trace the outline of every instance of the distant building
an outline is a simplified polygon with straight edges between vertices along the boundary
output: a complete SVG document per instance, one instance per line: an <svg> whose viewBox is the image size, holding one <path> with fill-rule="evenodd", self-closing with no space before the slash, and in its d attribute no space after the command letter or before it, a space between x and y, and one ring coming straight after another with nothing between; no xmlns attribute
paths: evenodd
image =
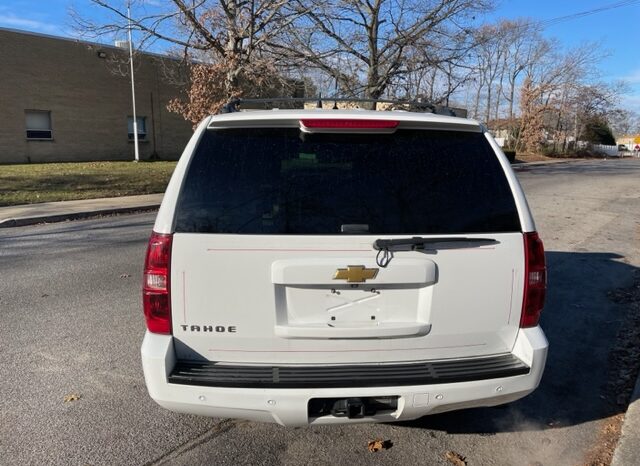
<svg viewBox="0 0 640 466"><path fill-rule="evenodd" d="M515 135L520 125L520 121L519 118L509 119L505 118L503 119L491 120L486 124L489 130L500 147L511 147L515 142Z"/></svg>
<svg viewBox="0 0 640 466"><path fill-rule="evenodd" d="M0 163L19 163L65 161L133 160L133 125L130 80L127 70L127 51L111 46L0 28ZM191 124L178 115L170 112L165 108L170 100L181 95L182 89L164 79L163 67L176 65L171 59L156 54L140 53L134 58L138 125L141 159L149 159L153 154L163 159L177 159L182 151L192 132Z"/></svg>
<svg viewBox="0 0 640 466"><path fill-rule="evenodd" d="M616 145L622 145L626 146L627 150L633 151L635 147L640 145L640 134L636 134L634 135L622 135L616 139Z"/></svg>

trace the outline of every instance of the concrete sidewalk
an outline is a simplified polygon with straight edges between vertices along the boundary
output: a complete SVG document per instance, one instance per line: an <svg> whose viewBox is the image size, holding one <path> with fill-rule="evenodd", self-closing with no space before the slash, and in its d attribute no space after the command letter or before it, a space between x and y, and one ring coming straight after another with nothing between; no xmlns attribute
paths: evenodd
<svg viewBox="0 0 640 466"><path fill-rule="evenodd" d="M96 216L158 209L164 194L150 194L146 195L67 201L42 203L4 207L0 207L0 228L7 227L13 227L44 223L86 218Z"/></svg>

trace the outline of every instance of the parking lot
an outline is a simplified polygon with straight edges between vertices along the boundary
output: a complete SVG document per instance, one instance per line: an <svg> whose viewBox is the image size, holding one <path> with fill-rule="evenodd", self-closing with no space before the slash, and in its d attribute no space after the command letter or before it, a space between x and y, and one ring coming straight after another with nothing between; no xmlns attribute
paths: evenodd
<svg viewBox="0 0 640 466"><path fill-rule="evenodd" d="M150 213L0 230L0 459L1 464L431 464L449 464L444 455L451 450L465 457L470 465L585 464L602 453L608 433L625 410L615 391L617 374L610 358L625 320L625 306L610 299L609 291L630 286L640 267L640 159L628 158L620 160L597 160L521 167L517 169L546 247L549 272L549 290L542 323L551 345L546 371L539 389L531 396L505 407L469 410L427 417L410 423L286 429L276 425L178 415L159 408L147 396L140 364L139 347L144 330L139 291L144 251L154 216ZM391 448L377 453L367 451L367 441L377 438L391 441ZM64 401L68 395L77 395L78 400Z"/></svg>

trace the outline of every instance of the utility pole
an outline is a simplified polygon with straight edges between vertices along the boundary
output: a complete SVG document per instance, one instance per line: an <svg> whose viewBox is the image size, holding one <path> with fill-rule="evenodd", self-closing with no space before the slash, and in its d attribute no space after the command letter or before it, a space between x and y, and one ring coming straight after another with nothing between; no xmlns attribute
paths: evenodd
<svg viewBox="0 0 640 466"><path fill-rule="evenodd" d="M139 162L139 150L138 131L136 109L135 89L134 78L133 46L132 45L132 29L130 11L130 0L127 3L128 34L130 62L131 85L133 116L133 130L134 140L135 162Z"/></svg>

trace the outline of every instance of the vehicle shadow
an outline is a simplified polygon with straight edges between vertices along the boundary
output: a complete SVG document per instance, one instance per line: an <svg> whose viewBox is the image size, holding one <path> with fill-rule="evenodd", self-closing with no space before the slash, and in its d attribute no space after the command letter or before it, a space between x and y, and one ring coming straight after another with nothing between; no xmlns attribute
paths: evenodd
<svg viewBox="0 0 640 466"><path fill-rule="evenodd" d="M615 345L617 334L627 315L628 305L615 304L607 295L611 290L630 286L638 269L623 262L620 255L608 253L546 251L549 274L547 299L541 322L550 344L545 371L540 386L530 395L506 406L465 410L428 416L402 424L408 427L433 429L453 433L493 434L500 432L513 432L574 425L605 418L626 411L626 405L617 403L618 393L607 384L617 375L611 364L610 354Z"/></svg>

